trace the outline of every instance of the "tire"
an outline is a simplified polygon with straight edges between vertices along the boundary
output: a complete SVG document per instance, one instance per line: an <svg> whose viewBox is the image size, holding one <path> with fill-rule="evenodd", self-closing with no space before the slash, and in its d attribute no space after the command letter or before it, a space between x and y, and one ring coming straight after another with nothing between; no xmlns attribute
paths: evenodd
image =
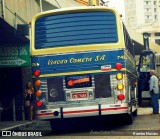
<svg viewBox="0 0 160 139"><path fill-rule="evenodd" d="M60 132L64 129L62 129L62 125L61 122L54 120L50 120L50 126L53 132Z"/></svg>
<svg viewBox="0 0 160 139"><path fill-rule="evenodd" d="M52 131L56 131L58 128L57 124L53 121L55 120L50 120L50 126L52 130Z"/></svg>
<svg viewBox="0 0 160 139"><path fill-rule="evenodd" d="M53 132L59 133L63 132L64 133L72 130L72 124L71 123L61 119L59 120L50 120L50 126Z"/></svg>
<svg viewBox="0 0 160 139"><path fill-rule="evenodd" d="M129 112L126 116L126 123L127 125L131 125L133 122L133 117L132 106L131 104L130 113Z"/></svg>
<svg viewBox="0 0 160 139"><path fill-rule="evenodd" d="M131 113L132 114L127 114L126 117L126 124L129 125L133 124L133 114Z"/></svg>

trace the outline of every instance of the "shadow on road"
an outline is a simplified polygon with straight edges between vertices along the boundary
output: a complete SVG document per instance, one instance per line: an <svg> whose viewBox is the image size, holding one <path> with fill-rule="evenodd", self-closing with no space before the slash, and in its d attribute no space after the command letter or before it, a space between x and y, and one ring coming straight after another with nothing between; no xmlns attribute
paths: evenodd
<svg viewBox="0 0 160 139"><path fill-rule="evenodd" d="M60 123L55 123L55 129L51 132L45 134L46 136L61 135L66 135L75 134L76 132L77 136L79 133L79 135L83 133L88 135L92 132L110 131L116 130L122 128L124 126L126 126L125 119L126 118L122 115L112 115L110 116L98 118L96 117L81 119L73 119L69 121L64 121Z"/></svg>

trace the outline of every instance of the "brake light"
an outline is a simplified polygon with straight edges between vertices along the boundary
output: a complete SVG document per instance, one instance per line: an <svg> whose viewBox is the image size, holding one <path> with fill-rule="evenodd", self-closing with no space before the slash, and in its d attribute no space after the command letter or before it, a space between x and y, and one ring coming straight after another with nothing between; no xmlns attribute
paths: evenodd
<svg viewBox="0 0 160 139"><path fill-rule="evenodd" d="M41 85L41 81L39 80L37 80L34 82L35 86L39 87Z"/></svg>
<svg viewBox="0 0 160 139"><path fill-rule="evenodd" d="M40 100L36 102L36 106L39 107L41 107L43 103L42 104L42 100L41 102Z"/></svg>
<svg viewBox="0 0 160 139"><path fill-rule="evenodd" d="M124 94L120 94L117 96L118 100L124 100L125 97Z"/></svg>
<svg viewBox="0 0 160 139"><path fill-rule="evenodd" d="M39 90L36 91L36 96L38 97L42 95L42 92Z"/></svg>
<svg viewBox="0 0 160 139"><path fill-rule="evenodd" d="M115 69L116 67L117 70L121 70L122 66L122 64L120 63L116 63Z"/></svg>
<svg viewBox="0 0 160 139"><path fill-rule="evenodd" d="M40 76L40 71L39 70L35 70L34 73L35 76L38 77Z"/></svg>

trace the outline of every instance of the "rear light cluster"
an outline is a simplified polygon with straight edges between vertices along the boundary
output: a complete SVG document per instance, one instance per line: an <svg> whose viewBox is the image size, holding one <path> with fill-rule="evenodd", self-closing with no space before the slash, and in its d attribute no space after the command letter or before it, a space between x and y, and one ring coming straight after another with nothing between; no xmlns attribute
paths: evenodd
<svg viewBox="0 0 160 139"><path fill-rule="evenodd" d="M34 85L36 89L35 90L35 94L37 98L37 99L36 103L35 103L37 107L41 107L43 104L43 103L40 99L40 98L42 95L42 91L40 90L41 82L39 79L37 79L34 81ZM35 70L33 73L33 74L35 77L39 77L40 75L40 71L39 70Z"/></svg>
<svg viewBox="0 0 160 139"><path fill-rule="evenodd" d="M123 100L125 98L124 94L119 94L118 96L118 100Z"/></svg>
<svg viewBox="0 0 160 139"><path fill-rule="evenodd" d="M116 63L115 67L117 70L121 70L122 68L122 64L120 63Z"/></svg>
<svg viewBox="0 0 160 139"><path fill-rule="evenodd" d="M35 70L34 72L34 76L37 77L41 76L40 75L40 71L39 70Z"/></svg>
<svg viewBox="0 0 160 139"><path fill-rule="evenodd" d="M121 81L122 82L118 82L117 86L117 90L118 90L122 93L118 94L117 98L119 99L117 100L124 100L125 97L123 93L122 92L124 88L123 81L122 83L123 75L122 73L118 73L117 75L116 73L116 77L117 81ZM120 63L116 63L116 66L115 67L118 71L122 69L122 64Z"/></svg>

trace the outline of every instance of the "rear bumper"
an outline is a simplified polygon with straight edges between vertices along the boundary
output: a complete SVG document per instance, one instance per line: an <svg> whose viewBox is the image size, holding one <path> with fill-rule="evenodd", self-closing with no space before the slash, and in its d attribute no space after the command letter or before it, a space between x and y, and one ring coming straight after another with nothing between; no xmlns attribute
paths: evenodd
<svg viewBox="0 0 160 139"><path fill-rule="evenodd" d="M127 104L126 103L124 104L113 104L107 105L101 104L90 106L72 107L74 106L68 107L62 107L54 109L52 109L38 110L36 114L36 118L39 119L44 120L66 118L84 117L95 116L113 115L116 114L125 114L129 113L129 108Z"/></svg>

